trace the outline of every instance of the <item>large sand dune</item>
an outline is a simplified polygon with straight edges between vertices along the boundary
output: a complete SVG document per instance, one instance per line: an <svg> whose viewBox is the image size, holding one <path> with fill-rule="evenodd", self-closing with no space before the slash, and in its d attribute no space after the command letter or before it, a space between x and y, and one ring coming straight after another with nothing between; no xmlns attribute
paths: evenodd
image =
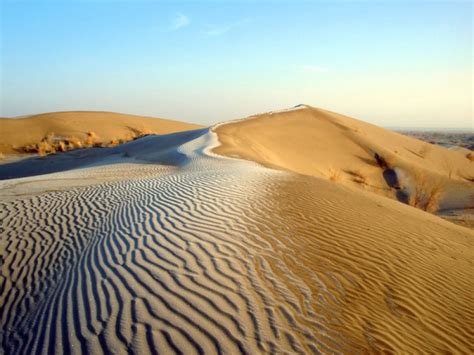
<svg viewBox="0 0 474 355"><path fill-rule="evenodd" d="M258 115L217 127L216 132L223 144L216 149L216 153L256 161L266 166L293 171L302 174L329 179L338 183L362 189L401 200L406 200L416 193L417 188L428 192L437 187L441 190L440 209L463 209L474 208L474 162L466 158L470 151L463 148L452 150L430 144L351 118L324 110L304 105L300 105L292 109Z"/></svg>
<svg viewBox="0 0 474 355"><path fill-rule="evenodd" d="M150 136L110 149L74 151L43 159L55 173L0 181L1 256L0 295L1 346L4 353L275 353L407 353L426 352L474 353L474 309L474 232L399 202L347 184L330 182L310 169L303 171L306 151L292 152L292 143L311 150L324 135L316 129L310 135L280 121L295 118L298 126L310 119L290 113L274 114L265 131L260 124L267 116L205 129L162 136ZM337 143L328 146L325 154L334 154L331 167L346 168L354 155L374 159L356 144L332 153ZM322 120L320 130L328 129L328 142L339 138L336 124ZM85 159L80 169L72 169L65 161ZM280 124L280 144L269 147ZM366 130L366 141L385 140ZM416 167L441 176L435 165L430 172L421 161ZM323 161L324 154L312 149L315 161ZM301 134L290 143L285 140L291 132ZM213 152L247 158L243 160L217 155ZM453 181L466 189L458 176ZM280 169L269 169L253 161ZM250 137L253 130L262 134Z"/></svg>

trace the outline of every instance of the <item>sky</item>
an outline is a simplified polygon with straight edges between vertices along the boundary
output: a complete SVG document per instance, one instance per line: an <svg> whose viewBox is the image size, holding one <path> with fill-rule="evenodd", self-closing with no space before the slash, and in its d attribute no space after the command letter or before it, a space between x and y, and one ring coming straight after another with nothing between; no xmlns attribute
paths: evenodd
<svg viewBox="0 0 474 355"><path fill-rule="evenodd" d="M0 0L1 24L0 41L0 116L7 117L54 111L83 110L111 111L175 119L207 125L252 114L291 107L302 103L344 114L386 127L466 128L474 130L473 106L473 5L471 1L386 0L274 1L238 1L80 0Z"/></svg>

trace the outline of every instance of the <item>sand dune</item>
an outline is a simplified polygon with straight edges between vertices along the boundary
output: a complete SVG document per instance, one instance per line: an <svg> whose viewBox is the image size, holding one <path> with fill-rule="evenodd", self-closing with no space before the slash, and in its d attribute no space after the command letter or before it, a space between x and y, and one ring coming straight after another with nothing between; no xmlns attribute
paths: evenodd
<svg viewBox="0 0 474 355"><path fill-rule="evenodd" d="M18 154L26 146L38 143L49 135L83 141L87 138L87 133L94 132L94 143L107 143L124 139L130 139L136 135L145 133L164 134L200 128L203 126L170 120L107 112L75 111L69 112L58 112L27 116L20 118L0 118L0 130L2 137L0 144L0 154Z"/></svg>
<svg viewBox="0 0 474 355"><path fill-rule="evenodd" d="M381 168L351 155L373 160L369 152L377 143L389 150L393 148L379 135L382 130L360 123L365 141L359 145L341 122L319 117L320 111L305 108L200 130L144 138L112 148L71 152L28 162L35 170L42 161L53 167L47 174L0 181L1 256L0 293L0 343L5 353L217 353L441 353L474 353L474 312L472 307L474 284L474 232L365 189L354 188L345 172L339 184L327 180L324 157L333 153L332 168L349 169L360 160L373 170L373 184L384 184ZM420 161L415 165L428 174L440 175L440 167ZM416 149L419 142L394 135L408 149ZM407 153L400 153L405 166L416 160ZM325 153L314 149L323 139L329 144ZM322 168L300 171L315 160ZM463 152L439 153L460 160ZM71 169L70 162L83 159L80 168ZM310 123L304 130L286 122L294 118L297 126ZM450 183L466 187L459 176ZM279 144L269 145L278 133ZM240 156L248 161L219 155ZM287 140L291 132L301 135ZM279 167L273 170L258 163Z"/></svg>
<svg viewBox="0 0 474 355"><path fill-rule="evenodd" d="M471 152L466 149L451 150L424 142L351 118L313 107L302 105L292 110L262 114L217 127L216 132L223 144L215 150L220 154L256 161L266 166L293 171L302 174L329 179L341 184L356 187L400 200L407 200L420 188L429 192L436 186L440 186L442 190L440 209L461 209L474 208L474 163L466 157ZM376 158L376 154L387 164L382 168Z"/></svg>

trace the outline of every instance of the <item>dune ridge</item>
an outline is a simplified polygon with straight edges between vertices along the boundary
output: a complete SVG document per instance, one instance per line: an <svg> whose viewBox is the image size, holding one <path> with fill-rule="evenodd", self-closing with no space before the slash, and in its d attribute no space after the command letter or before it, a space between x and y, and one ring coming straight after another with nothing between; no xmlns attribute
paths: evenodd
<svg viewBox="0 0 474 355"><path fill-rule="evenodd" d="M406 202L421 189L430 192L438 185L443 189L439 204L441 210L474 208L474 190L472 182L474 175L474 164L468 158L470 151L466 149L451 150L424 142L342 115L305 105L299 105L292 109L262 114L216 126L215 130L223 144L214 150L219 154L255 161L268 167L292 171L301 174L328 179L349 186L359 188Z"/></svg>
<svg viewBox="0 0 474 355"><path fill-rule="evenodd" d="M0 291L0 343L5 353L79 353L83 352L148 353L371 353L389 352L470 353L474 351L472 295L474 291L474 232L374 193L285 169L270 169L258 164L269 156L254 161L239 159L247 153L245 145L238 152L222 130L234 126L235 122L208 129L161 136L150 136L109 150L118 154L101 156L89 151L83 159L91 161L78 169L0 181L1 256ZM78 153L72 152L46 159L50 164ZM65 190L47 191L68 181ZM301 114L301 109L272 115Z"/></svg>

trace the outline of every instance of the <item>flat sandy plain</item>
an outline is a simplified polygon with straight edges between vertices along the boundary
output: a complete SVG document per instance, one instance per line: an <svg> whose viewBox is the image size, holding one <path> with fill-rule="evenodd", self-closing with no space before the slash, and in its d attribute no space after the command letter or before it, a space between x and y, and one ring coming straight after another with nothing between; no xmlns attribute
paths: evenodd
<svg viewBox="0 0 474 355"><path fill-rule="evenodd" d="M205 128L167 125L166 130L109 148L79 149L44 157L28 157L14 161L10 159L16 148L37 142L52 131L63 138L72 133L46 125L38 136L24 142L11 141L1 149L7 158L0 168L1 269L0 280L1 350L5 353L260 353L474 353L474 231L438 217L444 211L456 211L463 215L474 209L474 166L469 149L445 149L347 117L302 105L286 111L266 113ZM154 129L136 117L122 124L112 120L101 125L99 136L118 138L133 124L143 125L140 131L152 132L159 129L159 120L153 121ZM83 134L93 128L83 127L76 130Z"/></svg>

